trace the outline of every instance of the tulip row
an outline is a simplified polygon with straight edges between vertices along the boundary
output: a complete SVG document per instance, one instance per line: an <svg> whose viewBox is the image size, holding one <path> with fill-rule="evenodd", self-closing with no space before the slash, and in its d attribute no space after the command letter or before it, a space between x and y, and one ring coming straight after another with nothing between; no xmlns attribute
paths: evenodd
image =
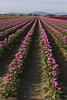
<svg viewBox="0 0 67 100"><path fill-rule="evenodd" d="M19 32L23 31L24 28L30 24L31 22L33 22L33 20L28 23L27 23L28 21L23 23L22 25L24 24L26 24L25 26L22 27L23 27L17 30L14 34L13 33L11 35L9 35L8 39L7 38L4 38L4 40L3 41L0 41L0 46L2 49L3 45L4 45L11 40L11 38L15 36L15 34L19 33ZM27 23L27 24L26 23Z"/></svg>
<svg viewBox="0 0 67 100"><path fill-rule="evenodd" d="M25 36L31 27L31 26L34 22L36 20L33 20L33 21L29 23L23 27L23 30L18 30L20 31L16 34L15 35L14 37L10 38L10 41L6 41L8 42L4 45L3 45L2 49L0 46L0 60L5 60L6 57L10 54L11 50L13 50L14 47L21 39L22 38ZM7 54L7 55L6 56L6 54Z"/></svg>
<svg viewBox="0 0 67 100"><path fill-rule="evenodd" d="M47 22L47 23L55 28L59 29L60 31L67 32L67 29L62 28L48 21L48 18L47 20L45 19L43 20Z"/></svg>
<svg viewBox="0 0 67 100"><path fill-rule="evenodd" d="M49 20L48 21L53 23L58 26L63 27L61 28L66 29L67 27L67 21L66 20L62 20L50 18L43 17L47 19L45 20Z"/></svg>
<svg viewBox="0 0 67 100"><path fill-rule="evenodd" d="M8 28L12 27L25 21L32 18L33 17L26 17L22 18L18 18L8 19L4 19L0 20L0 31L4 30Z"/></svg>
<svg viewBox="0 0 67 100"><path fill-rule="evenodd" d="M50 18L60 19L67 20L67 17L65 16L50 16Z"/></svg>
<svg viewBox="0 0 67 100"><path fill-rule="evenodd" d="M7 32L19 27L20 25L22 28L22 25L30 21L30 19L26 21L25 22L14 26L1 32L0 31L0 36L5 33L7 33Z"/></svg>
<svg viewBox="0 0 67 100"><path fill-rule="evenodd" d="M10 73L8 74L7 75L7 80L5 82L5 90L6 96L12 95L12 94L15 89L17 82L18 75L23 72L23 67L24 59L26 59L26 55L28 54L29 49L32 38L33 33L37 20L38 19L36 19L33 25L30 30L26 36L25 38L24 36L24 41L23 41L21 46L20 44L20 49L18 53L16 53L14 61L9 64L10 69Z"/></svg>
<svg viewBox="0 0 67 100"><path fill-rule="evenodd" d="M0 31L4 31L3 30L11 27L17 24L21 24L19 23L24 22L25 19L9 19L11 20L7 19L4 19L0 20Z"/></svg>
<svg viewBox="0 0 67 100"><path fill-rule="evenodd" d="M57 62L55 61L52 51L51 46L46 33L44 29L43 28L42 24L41 23L39 19L39 24L41 36L42 47L43 49L44 58L46 65L46 71L49 82L49 86L52 90L54 97L60 93L61 89L61 87L59 87L58 80L57 82L58 76L58 69L59 65L55 63Z"/></svg>
<svg viewBox="0 0 67 100"><path fill-rule="evenodd" d="M67 49L67 38L60 33L60 32L56 30L52 27L46 23L46 22L41 19L43 23L47 26L48 26L49 29L53 32L54 32L54 33L56 37L57 39L58 37L58 39L64 48Z"/></svg>

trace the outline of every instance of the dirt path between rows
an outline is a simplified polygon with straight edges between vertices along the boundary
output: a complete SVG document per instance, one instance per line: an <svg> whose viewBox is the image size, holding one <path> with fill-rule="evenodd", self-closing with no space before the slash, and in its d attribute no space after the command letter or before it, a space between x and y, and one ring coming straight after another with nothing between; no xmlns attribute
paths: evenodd
<svg viewBox="0 0 67 100"><path fill-rule="evenodd" d="M38 26L37 27L35 34L33 38L33 40L30 51L29 50L29 55L27 60L25 64L25 67L24 72L20 79L19 87L17 93L17 100L53 100L51 96L52 96L51 92L50 92L47 84L48 84L46 81L45 73L46 73L44 70L44 66L41 67L41 55L39 43L39 39Z"/></svg>

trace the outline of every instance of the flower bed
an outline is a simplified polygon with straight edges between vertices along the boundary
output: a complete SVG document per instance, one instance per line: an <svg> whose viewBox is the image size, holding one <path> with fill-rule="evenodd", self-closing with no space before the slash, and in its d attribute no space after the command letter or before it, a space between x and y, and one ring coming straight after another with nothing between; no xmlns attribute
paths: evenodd
<svg viewBox="0 0 67 100"><path fill-rule="evenodd" d="M46 33L41 24L40 20L39 19L39 23L41 35L42 46L43 50L44 60L46 64L46 69L47 77L49 82L49 86L51 89L54 96L54 100L57 95L58 97L61 90L61 87L59 87L58 80L58 76L59 72L58 69L59 65L57 64L56 63L55 59L53 55L51 46Z"/></svg>
<svg viewBox="0 0 67 100"><path fill-rule="evenodd" d="M18 18L6 19L0 19L0 32L12 27L19 24L32 18L33 17L25 17L23 18Z"/></svg>
<svg viewBox="0 0 67 100"><path fill-rule="evenodd" d="M15 56L15 57L14 61L10 63L9 68L10 66L10 72L7 76L8 79L5 81L5 90L6 96L12 95L13 92L17 83L17 79L19 74L23 72L23 65L24 61L26 58L26 56L28 53L31 42L33 33L37 20L38 19L36 19L33 25L30 30L26 36L25 38L24 36L24 41L23 41L21 46L20 44L20 50L19 51Z"/></svg>
<svg viewBox="0 0 67 100"><path fill-rule="evenodd" d="M11 40L11 38L15 36L15 34L19 33L19 32L23 31L24 28L29 25L33 20L28 23L28 21L27 22L22 23L22 25L25 25L25 26L22 27L23 27L17 30L15 33L13 33L11 35L7 34L9 35L8 38L4 38L4 40L3 41L0 41L0 47L2 48L4 44L4 45L7 43ZM26 24L26 25L25 25Z"/></svg>
<svg viewBox="0 0 67 100"><path fill-rule="evenodd" d="M1 32L0 33L0 41L3 40L5 39L3 38L8 38L9 34L10 36L11 34L16 32L19 28L23 27L23 26L31 21L31 19L29 19L23 23L16 25L12 27Z"/></svg>
<svg viewBox="0 0 67 100"><path fill-rule="evenodd" d="M22 30L21 30L16 34L14 34L16 35L9 40L11 41L9 41L4 45L3 45L2 49L0 46L0 60L4 60L10 53L10 52L18 42L24 35L25 34L26 36L26 34L30 28L31 26L34 22L33 20L32 22L30 22L22 28L24 29Z"/></svg>
<svg viewBox="0 0 67 100"><path fill-rule="evenodd" d="M41 19L44 24L48 27L50 31L54 33L56 38L57 38L64 48L67 49L67 38L60 33L60 32L56 30L45 22Z"/></svg>

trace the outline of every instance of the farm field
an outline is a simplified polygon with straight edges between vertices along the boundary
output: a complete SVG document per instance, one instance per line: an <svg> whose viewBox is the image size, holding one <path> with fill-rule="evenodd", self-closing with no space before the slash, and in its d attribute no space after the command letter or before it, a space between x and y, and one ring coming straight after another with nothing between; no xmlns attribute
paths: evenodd
<svg viewBox="0 0 67 100"><path fill-rule="evenodd" d="M49 18L54 18L58 19L67 20L67 17L59 16L54 16Z"/></svg>
<svg viewBox="0 0 67 100"><path fill-rule="evenodd" d="M67 100L67 19L65 18L57 17L57 18L38 16L30 16L26 17L12 18L13 17L8 18L8 17L3 19L2 17L0 20L0 100Z"/></svg>
<svg viewBox="0 0 67 100"><path fill-rule="evenodd" d="M6 19L17 18L21 18L26 16L0 16L0 19ZM27 15L26 17L28 17Z"/></svg>

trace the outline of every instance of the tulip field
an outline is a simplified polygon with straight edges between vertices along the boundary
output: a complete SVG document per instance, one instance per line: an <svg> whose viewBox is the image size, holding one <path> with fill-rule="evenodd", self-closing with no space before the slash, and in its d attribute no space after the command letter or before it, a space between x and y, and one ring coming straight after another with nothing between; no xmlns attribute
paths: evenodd
<svg viewBox="0 0 67 100"><path fill-rule="evenodd" d="M63 18L59 17L56 18L39 16L30 16L32 17L13 18L4 19L0 19L0 100L67 100L67 20Z"/></svg>

